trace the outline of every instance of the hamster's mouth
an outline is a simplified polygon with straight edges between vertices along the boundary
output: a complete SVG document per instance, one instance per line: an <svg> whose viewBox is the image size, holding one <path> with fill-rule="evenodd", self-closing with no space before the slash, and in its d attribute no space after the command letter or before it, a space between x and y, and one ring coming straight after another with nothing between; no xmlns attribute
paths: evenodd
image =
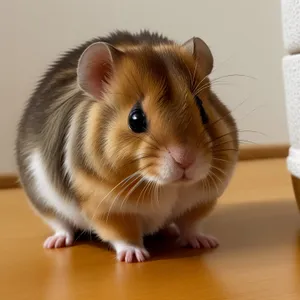
<svg viewBox="0 0 300 300"><path fill-rule="evenodd" d="M180 181L189 181L190 180L186 175L186 173L183 173L182 178L181 176Z"/></svg>
<svg viewBox="0 0 300 300"><path fill-rule="evenodd" d="M180 176L182 177L178 179L174 182L177 183L184 183L192 181L192 179L187 177L185 171L182 176Z"/></svg>

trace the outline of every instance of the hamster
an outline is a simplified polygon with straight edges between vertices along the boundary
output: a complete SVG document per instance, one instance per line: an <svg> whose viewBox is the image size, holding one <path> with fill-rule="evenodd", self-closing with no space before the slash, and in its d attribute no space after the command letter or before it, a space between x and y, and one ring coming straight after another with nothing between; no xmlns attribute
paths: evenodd
<svg viewBox="0 0 300 300"><path fill-rule="evenodd" d="M55 248L71 246L74 242L74 232L80 230L93 232L115 250L117 260L127 262L144 261L151 256L143 244L143 237L167 229L176 229L181 246L212 248L219 246L217 239L202 232L200 223L213 209L218 199L226 188L235 168L239 149L237 125L230 112L211 89L209 77L213 67L213 56L208 46L202 39L194 37L181 44L159 34L146 31L135 33L116 31L106 37L93 39L63 54L47 71L38 84L25 108L19 123L16 144L16 159L21 183L34 211L52 228L53 234L44 241L44 248Z"/></svg>

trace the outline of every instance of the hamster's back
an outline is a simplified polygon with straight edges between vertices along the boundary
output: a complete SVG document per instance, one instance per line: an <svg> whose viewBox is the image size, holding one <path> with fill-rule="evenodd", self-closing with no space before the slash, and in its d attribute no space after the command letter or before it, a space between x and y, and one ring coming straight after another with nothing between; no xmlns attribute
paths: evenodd
<svg viewBox="0 0 300 300"><path fill-rule="evenodd" d="M149 45L174 43L167 38L155 33L151 33L147 31L143 31L138 34L134 34L124 31L118 31L106 37L92 39L73 49L65 53L57 60L52 64L38 83L35 90L27 103L18 126L17 138L15 146L16 150L16 157L19 173L20 181L32 202L40 209L44 209L32 187L33 183L32 169L35 164L42 162L49 178L56 189L70 198L72 193L69 184L68 174L62 169L65 162L64 152L66 141L72 118L75 114L80 114L79 120L84 123L86 113L93 102L90 98L87 102L83 93L77 86L77 74L76 72L78 60L83 52L90 44L100 41L108 43L114 46L127 46L137 45L145 43Z"/></svg>

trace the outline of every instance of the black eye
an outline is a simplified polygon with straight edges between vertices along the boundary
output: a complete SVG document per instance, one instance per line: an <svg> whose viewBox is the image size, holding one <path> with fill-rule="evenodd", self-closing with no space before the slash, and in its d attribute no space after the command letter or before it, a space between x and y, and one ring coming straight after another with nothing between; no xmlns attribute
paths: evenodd
<svg viewBox="0 0 300 300"><path fill-rule="evenodd" d="M203 103L201 99L197 96L195 96L195 100L201 115L202 121L203 124L207 124L209 121L208 115L207 114L203 106Z"/></svg>
<svg viewBox="0 0 300 300"><path fill-rule="evenodd" d="M128 123L131 130L136 133L141 133L146 132L147 128L147 120L142 108L138 103L131 111L128 118Z"/></svg>

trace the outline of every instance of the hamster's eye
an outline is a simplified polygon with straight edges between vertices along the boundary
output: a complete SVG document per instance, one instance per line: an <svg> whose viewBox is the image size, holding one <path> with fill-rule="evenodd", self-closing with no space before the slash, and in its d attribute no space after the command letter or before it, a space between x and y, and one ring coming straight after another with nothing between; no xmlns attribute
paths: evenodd
<svg viewBox="0 0 300 300"><path fill-rule="evenodd" d="M147 128L147 120L142 108L139 104L138 104L134 106L129 115L128 119L128 123L131 130L136 133L141 133L146 132Z"/></svg>
<svg viewBox="0 0 300 300"><path fill-rule="evenodd" d="M201 99L197 96L195 96L195 100L201 115L202 121L203 124L207 124L209 121L208 115L207 114L203 106L203 103Z"/></svg>

